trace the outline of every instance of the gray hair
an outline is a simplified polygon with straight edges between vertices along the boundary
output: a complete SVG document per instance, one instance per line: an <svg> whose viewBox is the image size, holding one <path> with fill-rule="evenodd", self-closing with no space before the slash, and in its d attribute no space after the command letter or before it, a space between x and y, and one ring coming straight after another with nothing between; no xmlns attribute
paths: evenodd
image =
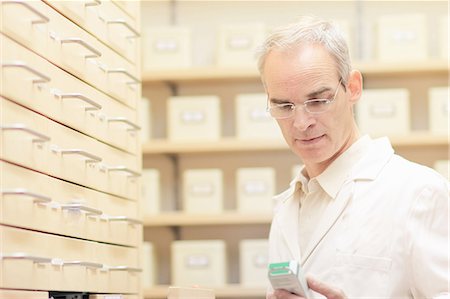
<svg viewBox="0 0 450 299"><path fill-rule="evenodd" d="M345 86L351 70L351 65L347 43L338 29L333 23L311 16L303 16L298 22L276 29L265 41L257 51L258 67L260 74L263 75L265 62L267 56L272 49L284 50L288 50L299 46L303 44L321 44L328 51L335 60L337 64L337 71Z"/></svg>

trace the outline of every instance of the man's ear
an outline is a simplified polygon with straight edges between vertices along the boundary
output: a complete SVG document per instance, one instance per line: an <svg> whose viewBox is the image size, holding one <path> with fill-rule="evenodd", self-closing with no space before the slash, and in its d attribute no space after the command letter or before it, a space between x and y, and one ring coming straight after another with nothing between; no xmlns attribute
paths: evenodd
<svg viewBox="0 0 450 299"><path fill-rule="evenodd" d="M349 77L348 85L348 90L350 93L350 100L354 105L360 98L362 93L363 85L363 80L361 72L357 70L352 70Z"/></svg>

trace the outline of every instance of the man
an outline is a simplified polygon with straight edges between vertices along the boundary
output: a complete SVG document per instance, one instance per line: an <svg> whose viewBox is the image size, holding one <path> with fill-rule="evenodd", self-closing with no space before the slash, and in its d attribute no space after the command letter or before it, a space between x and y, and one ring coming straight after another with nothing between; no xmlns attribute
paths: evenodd
<svg viewBox="0 0 450 299"><path fill-rule="evenodd" d="M347 46L339 32L328 22L309 17L275 32L262 45L259 60L259 68L268 99L268 110L277 121L289 148L302 160L304 167L286 191L276 197L278 204L271 227L269 258L271 263L298 260L314 297L339 298L449 298L449 183L432 169L408 161L395 154L387 138L373 139L360 135L353 116L353 110L362 93L362 77L359 71L351 69ZM286 291L269 289L266 298L275 299L302 298Z"/></svg>

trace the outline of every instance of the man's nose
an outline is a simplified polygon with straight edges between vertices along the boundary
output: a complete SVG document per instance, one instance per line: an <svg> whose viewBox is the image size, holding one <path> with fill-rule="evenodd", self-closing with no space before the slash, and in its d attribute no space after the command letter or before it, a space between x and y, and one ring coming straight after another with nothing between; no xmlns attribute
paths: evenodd
<svg viewBox="0 0 450 299"><path fill-rule="evenodd" d="M293 117L294 117L294 127L300 131L305 131L311 126L315 123L315 118L309 113L305 110L303 106L296 106L295 109Z"/></svg>

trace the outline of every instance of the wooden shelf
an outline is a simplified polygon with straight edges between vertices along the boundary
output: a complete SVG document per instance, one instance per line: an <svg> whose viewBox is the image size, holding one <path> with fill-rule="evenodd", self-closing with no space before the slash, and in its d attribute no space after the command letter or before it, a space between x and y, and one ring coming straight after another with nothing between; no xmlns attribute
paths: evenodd
<svg viewBox="0 0 450 299"><path fill-rule="evenodd" d="M214 215L210 213L206 214L190 214L179 211L173 212L166 212L152 216L148 216L144 217L144 226L149 227L174 226L191 226L214 225L231 225L254 224L270 224L272 217L272 213L262 214L257 214L241 213L232 211L228 211Z"/></svg>
<svg viewBox="0 0 450 299"><path fill-rule="evenodd" d="M244 152L248 151L257 152L289 150L284 140L279 139L271 140L241 140L234 138L224 138L217 141L199 142L173 142L166 140L159 139L148 142L142 145L142 151L144 155L157 154L178 154L201 153L239 152ZM443 146L448 145L449 137L444 135L434 135L428 132L421 132L414 132L408 135L402 136L391 136L390 139L394 147L423 146Z"/></svg>
<svg viewBox="0 0 450 299"><path fill-rule="evenodd" d="M218 288L214 288L216 298L246 298L257 297L261 298L265 297L266 288L262 287L248 287L242 286L238 284L232 284L227 286ZM143 294L144 299L163 299L167 298L168 285L161 285L150 288L144 289Z"/></svg>
<svg viewBox="0 0 450 299"><path fill-rule="evenodd" d="M162 70L151 72L142 72L142 83L170 82L174 83L179 82L221 81L234 80L259 80L259 74L256 68L220 68L213 66L208 67L197 67L181 69L167 70ZM381 62L354 62L354 68L360 70L364 75L369 76L383 75L428 74L434 73L441 74L448 74L449 68L448 62L444 60L430 60L428 61L398 62L397 63Z"/></svg>

